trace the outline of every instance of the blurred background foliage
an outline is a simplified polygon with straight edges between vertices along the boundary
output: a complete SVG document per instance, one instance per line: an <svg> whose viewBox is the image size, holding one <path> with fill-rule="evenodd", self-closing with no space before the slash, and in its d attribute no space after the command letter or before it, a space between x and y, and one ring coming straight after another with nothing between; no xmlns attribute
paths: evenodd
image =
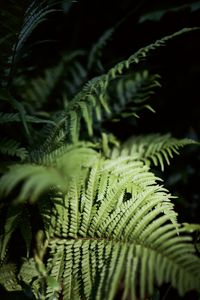
<svg viewBox="0 0 200 300"><path fill-rule="evenodd" d="M156 39L176 31L184 27L193 27L200 26L200 1L178 0L149 1L145 0L117 0L113 1L97 0L80 0L74 1L62 0L56 4L56 11L49 16L46 22L42 23L32 34L28 40L26 53L19 63L19 72L25 72L27 77L37 77L41 71L54 66L65 53L80 49L80 61L86 62L84 53L87 53L105 31L112 27L113 33L102 50L101 65L91 70L89 79L99 74L99 68L106 70L115 63L129 56L140 48ZM171 132L173 136L180 138L188 137L200 141L200 91L199 87L200 81L200 52L199 33L195 32L182 36L170 42L167 47L157 50L145 64L146 68L151 72L160 74L162 87L157 92L153 99L153 107L157 113L153 114L148 111L144 111L139 119L128 118L122 122L106 122L106 127L114 132L119 139L124 140L131 135L157 132L164 133ZM200 156L199 147L191 146L184 150L181 156L175 158L172 166L166 168L164 174L155 169L164 180L166 187L179 198L174 200L176 210L179 214L179 222L200 223L200 191L199 187L200 181ZM178 298L177 294L166 286L156 292L151 300ZM29 291L24 295L17 293L8 294L1 291L2 299L27 299ZM53 111L56 105L52 97L47 105ZM1 1L1 9L7 7L9 1ZM183 299L195 299L195 297L191 294ZM27 1L21 1L22 5ZM118 297L120 300L120 291Z"/></svg>

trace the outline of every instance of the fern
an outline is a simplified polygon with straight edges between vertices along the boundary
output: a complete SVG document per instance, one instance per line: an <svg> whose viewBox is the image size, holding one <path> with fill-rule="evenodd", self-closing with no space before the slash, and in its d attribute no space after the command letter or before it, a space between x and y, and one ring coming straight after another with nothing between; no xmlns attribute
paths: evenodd
<svg viewBox="0 0 200 300"><path fill-rule="evenodd" d="M53 7L56 2L48 3L48 0L45 0L41 2L36 0L34 1L27 7L27 3L22 0L17 6L12 0L7 2L7 4L3 10L2 13L4 23L9 27L8 36L9 38L7 42L4 46L3 51L4 56L9 55L6 60L7 66L4 70L5 72L4 76L2 80L2 85L5 86L12 79L15 66L19 59L22 53L21 53L25 43L30 35L33 31L40 23L44 21L46 16L50 13L54 12L55 10ZM5 25L4 30L4 35L7 30ZM10 20L8 26L7 20Z"/></svg>
<svg viewBox="0 0 200 300"><path fill-rule="evenodd" d="M17 273L17 268L15 264L10 264L12 263L8 264L7 264L0 267L0 284L4 286L8 291L21 291L22 289L22 287L20 285L16 275Z"/></svg>
<svg viewBox="0 0 200 300"><path fill-rule="evenodd" d="M44 156L44 158L41 158L42 165L31 163L22 164L10 166L9 171L0 179L1 185L1 195L7 195L20 183L24 181L21 191L17 199L19 202L23 202L30 197L31 202L36 201L43 192L47 190L52 186L65 190L68 180L72 174L78 173L81 167L87 166L92 164L97 156L97 153L93 150L89 148L79 147L78 146L74 147L65 147L59 151L59 149L49 155ZM58 156L60 151L60 157Z"/></svg>
<svg viewBox="0 0 200 300"><path fill-rule="evenodd" d="M0 115L0 124L2 124L14 122L21 122L22 120L20 113L5 113L1 112ZM49 123L54 125L55 124L54 122L50 120L46 120L38 117L25 114L24 117L26 122L29 123L34 123L38 124L43 123Z"/></svg>
<svg viewBox="0 0 200 300"><path fill-rule="evenodd" d="M50 98L50 96L54 95L59 98L65 97L70 98L84 82L87 74L83 66L78 62L78 58L84 55L84 51L78 50L71 53L65 54L55 66L51 68L45 70L43 76L38 77L31 80L31 82L27 82L27 78L18 78L15 83L16 86L20 87L21 93L23 98L27 105L31 106L33 110L33 108L38 109L42 107ZM56 89L60 89L66 92L63 94L55 93Z"/></svg>
<svg viewBox="0 0 200 300"><path fill-rule="evenodd" d="M96 43L93 46L88 56L88 59L87 68L90 69L94 66L92 65L97 65L97 66L100 70L101 71L105 70L104 69L100 60L100 57L102 53L102 49L105 47L108 41L112 36L114 31L114 28L108 28L110 29L106 30Z"/></svg>
<svg viewBox="0 0 200 300"><path fill-rule="evenodd" d="M72 299L77 292L78 297L88 299L113 299L119 282L125 273L125 285L123 299L127 299L129 294L132 300L139 296L142 300L148 294L152 294L155 282L159 285L164 282L170 282L182 294L191 289L199 289L199 271L200 261L194 254L194 247L189 243L190 238L184 235L177 236L176 222L172 223L176 218L168 193L160 186L155 183L155 177L149 172L144 176L146 169L141 163L131 163L131 157L127 157L126 163L120 163L119 159L111 162L100 162L90 170L87 181L88 185L81 184L72 180L67 194L58 196L52 202L56 204L53 215L58 217L51 219L51 227L55 229L50 240L51 253L47 266L50 275L60 282L64 299ZM48 287L47 294L48 299L53 295L57 297L61 291L56 294ZM130 200L124 200L127 190L131 193ZM103 178L106 183L104 189L100 183ZM185 231L181 229L177 230L180 234ZM136 278L140 279L138 284Z"/></svg>
<svg viewBox="0 0 200 300"><path fill-rule="evenodd" d="M127 117L132 116L139 117L137 112L143 108L147 108L151 111L155 112L150 105L145 103L154 93L154 89L160 86L159 79L159 75L151 75L145 70L142 72L136 72L134 76L126 76L118 79L116 83L112 89L110 98L115 100L110 101L112 105L112 115L116 114L119 112L122 117Z"/></svg>
<svg viewBox="0 0 200 300"><path fill-rule="evenodd" d="M158 134L149 134L151 135L133 137L126 142L120 147L116 147L111 151L110 156L113 158L120 156L127 155L133 155L137 160L141 160L148 165L152 164L156 166L160 166L162 171L164 171L164 163L170 164L170 159L173 158L173 154L179 154L179 149L187 145L194 144L198 143L194 141L189 139L178 139L174 138L169 134L162 135Z"/></svg>
<svg viewBox="0 0 200 300"><path fill-rule="evenodd" d="M133 300L139 296L142 300L148 294L152 294L155 284L159 285L165 282L171 282L172 286L176 287L181 295L192 289L199 289L199 284L200 275L199 271L200 261L194 254L194 248L190 242L190 238L182 234L186 230L179 227L168 192L156 183L156 177L148 171L148 167L128 156L111 160L98 159L94 167L80 171L79 176L69 179L67 190L54 195L51 199L53 207L52 218L45 220L49 226L47 233L49 239L50 257L47 264L47 269L49 276L54 278L59 283L60 288L55 290L52 285L47 285L46 296L48 300L52 296L57 297L61 293L65 299L70 299L77 295L81 298L92 299L113 299L119 282L123 277L125 286L123 299L127 299L129 294ZM25 274L19 278L26 282L31 281Z"/></svg>
<svg viewBox="0 0 200 300"><path fill-rule="evenodd" d="M13 156L17 156L18 157L22 160L25 160L27 156L28 153L26 149L20 146L20 143L14 140L10 139L3 139L2 141L1 139L0 150L1 153Z"/></svg>
<svg viewBox="0 0 200 300"><path fill-rule="evenodd" d="M56 126L53 134L60 131L58 129L67 128L68 140L76 143L79 139L81 120L85 122L89 136L93 135L94 120L100 122L106 114L108 119L111 115L111 111L108 105L112 105L108 89L110 84L115 80L119 79L118 77L124 72L130 69L131 64L137 64L152 51L164 45L169 40L174 38L179 35L196 29L193 29L185 29L159 40L152 44L141 49L133 55L128 58L128 59L121 62L116 65L106 73L89 81L83 88L66 106L66 110L60 119L59 126ZM129 94L132 93L133 101L140 102L149 97L151 93L149 89L160 84L157 81L157 76L150 76L145 72L141 75L136 75L131 85L125 88L129 88ZM125 96L120 94L120 82L118 85L118 94L121 102L120 106L116 106L116 111L117 113L125 107L123 103ZM146 81L147 86L143 90L142 83ZM148 108L152 110L151 106L145 105ZM145 94L145 90L147 87L147 94ZM131 114L136 115L136 113L134 112ZM125 85L129 85L127 81ZM133 89L136 89L135 94ZM134 105L132 105L133 109L134 110ZM129 97L125 97L129 100ZM135 110L138 110L137 106Z"/></svg>
<svg viewBox="0 0 200 300"><path fill-rule="evenodd" d="M135 67L157 49L172 39L198 28L184 29L161 39L139 50L127 59L118 63L104 74L92 79L82 87L96 63L101 67L99 58L102 49L114 31L110 28L91 50L85 68L79 57L85 52L76 51L63 55L58 64L33 78L27 78L22 72L14 78L15 68L22 54L24 46L31 33L56 7L54 1L41 1L34 0L29 7L17 5L12 9L10 1L5 15L16 15L15 8L21 16L21 22L15 17L17 34L6 35L0 44L5 41L5 47L11 46L6 61L8 66L4 70L3 85L13 83L2 91L0 96L3 101L3 108L0 114L0 123L6 128L13 128L13 123L17 122L23 125L27 139L26 149L22 147L13 139L4 138L0 147L2 154L19 157L22 162L9 161L10 165L0 179L0 195L2 199L0 249L1 266L0 271L0 283L6 290L24 290L24 286L30 286L36 299L100 299L114 300L120 281L124 286L122 299L144 299L153 294L154 287L169 282L182 295L191 290L199 291L200 269L200 261L195 252L195 248L188 233L188 226L180 227L172 201L172 197L166 189L157 182L162 181L149 171L150 164L159 165L163 171L165 162L169 165L169 159L184 145L195 143L188 139L177 140L169 135L152 135L135 137L121 144L114 135L101 131L105 120L113 120L136 115L143 108L153 109L147 102L156 88L160 86L158 75ZM21 260L17 257L17 265L12 264L12 237L19 232L19 250ZM52 113L51 108L44 112L45 106L52 97L57 110ZM47 123L42 128L41 123Z"/></svg>
<svg viewBox="0 0 200 300"><path fill-rule="evenodd" d="M24 206L20 205L15 206L11 205L8 209L7 212L2 236L0 236L0 261L2 261L5 259L8 246L8 245L13 234L17 229L19 229L23 240L24 240L26 248L26 256L29 257L30 253L32 238L32 228L30 220L30 214L28 209L25 204Z"/></svg>
<svg viewBox="0 0 200 300"><path fill-rule="evenodd" d="M139 18L139 23L142 23L146 21L160 21L162 17L164 17L167 13L172 12L178 12L184 10L190 9L192 11L190 12L195 12L195 11L200 9L200 2L198 1L197 1L193 3L187 3L180 6L170 7L166 7L165 9L154 11L149 12L143 15Z"/></svg>
<svg viewBox="0 0 200 300"><path fill-rule="evenodd" d="M153 51L160 47L164 46L167 42L176 37L192 30L196 30L199 28L186 28L171 35L165 37L139 50L134 54L130 56L127 60L122 61L118 63L106 73L89 81L83 88L72 100L67 107L68 111L66 115L66 125L70 133L70 137L72 142L76 142L79 137L80 115L86 123L89 135L92 135L93 131L92 132L93 122L92 115L94 114L97 120L101 120L103 112L108 115L111 113L108 93L108 88L112 81L117 78L125 72L130 69L131 65L137 64ZM73 118L70 118L70 113L71 115L73 110ZM78 129L74 132L74 128Z"/></svg>

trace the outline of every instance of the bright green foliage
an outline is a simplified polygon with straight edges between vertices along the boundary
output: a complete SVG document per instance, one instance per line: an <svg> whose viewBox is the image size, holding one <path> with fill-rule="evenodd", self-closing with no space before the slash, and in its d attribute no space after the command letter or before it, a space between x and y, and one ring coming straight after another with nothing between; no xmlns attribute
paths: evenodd
<svg viewBox="0 0 200 300"><path fill-rule="evenodd" d="M178 139L174 138L169 134L162 135L158 134L149 134L151 135L131 137L131 138L119 147L114 148L109 155L113 158L120 156L128 155L132 155L138 160L142 160L145 164L149 165L153 164L156 166L160 166L162 171L164 171L164 163L170 164L170 160L174 154L179 154L179 149L187 145L194 144L198 144L194 141L189 139Z"/></svg>
<svg viewBox="0 0 200 300"><path fill-rule="evenodd" d="M176 287L181 295L191 289L199 289L200 271L200 261L194 254L194 247L190 242L190 237L181 234L185 231L179 228L169 194L165 189L157 184L155 176L140 162L135 161L129 156L118 159L106 160L98 159L94 167L80 173L78 177L70 179L67 192L56 192L52 194L51 201L52 205L50 216L45 222L46 232L48 239L50 254L47 264L47 273L59 282L65 299L71 299L77 294L80 298L93 299L113 299L120 280L124 279L125 285L123 299L127 299L130 294L132 299L137 299L137 294L144 300L145 294L152 294L155 282L159 285L164 282L171 282L172 286ZM48 300L53 295L57 297L61 289L55 291L54 286L47 284L46 296ZM36 276L34 272L32 278L29 272L26 276L24 264L20 273L21 279L27 283ZM44 217L50 204L47 203L40 208Z"/></svg>
<svg viewBox="0 0 200 300"><path fill-rule="evenodd" d="M51 187L58 188L64 191L67 187L69 177L79 172L81 168L92 165L99 154L92 149L84 147L78 147L78 144L76 147L72 146L66 147L53 152L49 155L44 155L37 164L30 163L14 165L9 167L9 171L0 179L1 185L1 195L7 196L19 183L24 182L22 187L20 193L17 198L17 202L23 202L28 199L32 202L38 199L41 194L46 191ZM39 165L40 162L43 165Z"/></svg>
<svg viewBox="0 0 200 300"><path fill-rule="evenodd" d="M159 75L137 68L140 62L158 48L163 46L173 38L197 28L185 29L163 38L139 50L127 59L118 63L107 72L86 82L87 78L91 78L89 72L97 65L102 71L100 54L107 41L112 35L113 29L108 30L91 50L85 67L79 60L80 56L86 54L79 50L62 56L58 64L42 72L41 76L31 79L19 69L19 76L13 76L24 45L33 29L51 12L56 10L51 1L33 1L28 8L24 8L25 15L22 24L17 23L18 41L9 40L12 44L8 67L4 69L2 85L8 88L0 91L3 109L0 115L1 128L9 128L8 132L1 142L0 147L4 159L10 158L5 164L0 181L1 208L0 215L1 229L0 234L0 284L10 291L24 290L24 286L30 287L36 299L62 299L66 300L91 299L114 299L120 283L124 286L122 299L144 299L153 293L154 287L167 282L177 289L180 296L193 289L199 292L200 270L200 260L195 253L195 248L188 233L188 226L183 227L178 223L171 196L165 188L158 184L159 179L149 169L150 164L160 165L162 170L179 148L195 142L187 139L178 140L167 134L163 135L156 134L134 137L122 144L111 132L105 133L104 120L115 121L127 117L138 117L138 111L144 108L153 110L148 101L159 85ZM13 264L13 246L15 235L19 238L20 250ZM56 108L54 112L45 111L45 104L53 98ZM12 130L15 123L19 126L19 134L22 145L16 141ZM19 97L13 97L12 88ZM24 15L20 9L19 15Z"/></svg>

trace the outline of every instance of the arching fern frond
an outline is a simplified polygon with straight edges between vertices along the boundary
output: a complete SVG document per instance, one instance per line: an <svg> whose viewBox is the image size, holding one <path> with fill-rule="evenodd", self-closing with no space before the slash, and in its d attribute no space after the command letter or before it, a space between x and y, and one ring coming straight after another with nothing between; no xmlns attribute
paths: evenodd
<svg viewBox="0 0 200 300"><path fill-rule="evenodd" d="M6 215L4 227L2 236L0 236L0 261L3 261L6 255L6 251L8 247L8 244L14 232L18 229L20 230L21 234L26 246L26 250L27 256L28 258L30 253L30 248L32 240L32 228L30 223L29 212L25 205L17 205L17 206L10 204L10 205L7 210Z"/></svg>
<svg viewBox="0 0 200 300"><path fill-rule="evenodd" d="M179 229L180 236L177 235L177 230L171 221L175 216L169 195L162 187L156 184L154 174L148 173L141 163L131 162L131 157L126 157L126 163L115 160L108 162L99 161L88 173L82 183L72 180L67 193L58 195L51 199L55 205L51 220L50 255L47 265L49 275L55 278L60 284L60 291L55 292L48 288L46 292L49 300L53 295L57 300L61 293L64 300L73 299L76 294L77 299L114 299L120 281L124 280L124 291L122 299L144 299L148 295L152 294L155 285L159 285L165 282L169 282L178 290L181 295L192 289L199 290L200 268L200 260L194 254L194 248L189 237L181 234L185 230ZM143 187L143 193L137 186Z"/></svg>
<svg viewBox="0 0 200 300"><path fill-rule="evenodd" d="M101 70L99 71L103 71L104 69L100 60L100 57L102 53L102 50L106 45L108 41L112 36L114 31L114 27L107 29L99 39L93 46L88 56L88 61L87 65L88 69L90 69L95 66L93 65L95 64Z"/></svg>
<svg viewBox="0 0 200 300"><path fill-rule="evenodd" d="M42 193L48 190L53 187L64 191L67 187L69 178L73 175L76 175L82 167L85 167L93 164L94 160L97 158L98 154L97 152L90 148L85 147L79 147L79 145L61 148L61 151L57 150L51 154L43 157L40 162L35 163L30 163L14 165L9 167L9 171L3 175L0 180L1 184L1 196L5 196L9 194L18 184L23 183L21 190L17 198L18 202L23 202L29 199L32 202L36 201ZM39 165L41 162L44 164Z"/></svg>
<svg viewBox="0 0 200 300"><path fill-rule="evenodd" d="M20 3L16 3L15 1L10 0L2 7L1 17L1 21L3 25L2 29L3 31L3 35L10 35L6 42L3 46L1 50L4 59L3 66L5 66L5 60L6 62L6 68L4 68L4 75L1 83L4 87L12 78L15 65L19 59L23 47L28 38L35 28L42 22L43 22L48 14L55 11L53 7L56 1L50 1L46 0L42 1L35 0L31 2L29 6L27 6L27 2L23 0L20 1Z"/></svg>
<svg viewBox="0 0 200 300"><path fill-rule="evenodd" d="M165 37L147 46L142 48L132 55L126 60L122 61L118 63L105 74L92 79L86 84L83 88L72 100L66 108L67 109L66 116L66 126L70 132L69 136L72 142L76 142L78 140L79 134L78 130L75 132L70 129L75 128L79 128L80 120L80 116L85 121L88 131L89 135L92 135L93 123L93 119L100 121L103 115L107 114L108 117L111 113L111 110L109 106L111 105L108 90L112 82L117 79L122 75L126 73L134 64L138 64L140 62L151 53L160 47L164 46L167 42L176 37L180 35L198 29L196 28L186 28L171 35ZM70 118L70 113L71 115L73 111L73 118Z"/></svg>
<svg viewBox="0 0 200 300"><path fill-rule="evenodd" d="M123 117L134 116L138 117L138 113L141 109L146 108L154 112L153 108L148 104L144 103L155 93L155 88L160 87L159 79L160 77L158 74L152 75L146 70L140 72L136 72L135 74L122 77L117 80L111 86L111 90L110 97L112 100L110 101L112 108L112 114L114 115L118 113Z"/></svg>
<svg viewBox="0 0 200 300"><path fill-rule="evenodd" d="M89 136L93 135L94 124L101 122L103 118L112 118L113 114L123 111L124 105L128 104L129 108L128 112L124 111L124 116L131 115L136 115L139 103L147 99L151 94L152 88L159 86L157 79L157 75L149 75L147 72L135 74L130 82L126 76L124 80L121 76L125 76L127 71L132 71L131 66L138 63L150 53L159 47L163 46L167 41L172 39L179 35L197 29L193 28L191 29L185 29L163 38L141 49L127 59L117 64L105 74L104 74L89 81L75 97L65 105L65 109L52 132L51 135L55 136L60 133L63 129L67 130L67 141L75 143L79 140L80 128L81 124L85 123ZM120 100L120 105L113 103L111 90L113 85L117 90L115 93ZM144 106L150 109L152 108L150 106L145 104ZM110 106L112 106L114 111L111 112ZM130 97L132 101L129 105Z"/></svg>
<svg viewBox="0 0 200 300"><path fill-rule="evenodd" d="M38 109L42 107L46 102L50 100L50 96L54 93L57 98L61 100L63 96L70 98L85 81L86 75L86 71L80 63L79 64L78 58L84 54L84 51L78 50L73 52L65 54L56 65L52 67L45 70L44 74L31 80L22 78L18 78L16 83L18 90L20 89L22 97L27 105L31 105L32 108ZM62 94L55 90L62 90Z"/></svg>
<svg viewBox="0 0 200 300"><path fill-rule="evenodd" d="M114 148L111 154L112 158L125 155L131 155L135 156L139 160L144 161L148 165L153 164L156 166L160 166L163 172L165 163L170 164L170 160L174 154L179 154L179 149L187 145L196 144L198 143L188 138L182 139L177 139L173 137L169 134L159 135L161 134L150 134L145 136L145 135L141 136L133 137L126 142L119 148Z"/></svg>
<svg viewBox="0 0 200 300"><path fill-rule="evenodd" d="M15 122L22 122L22 118L20 114L21 113L6 113L0 112L0 124L3 124ZM47 123L55 125L55 123L54 122L50 120L46 120L35 116L27 115L29 114L24 114L23 118L24 118L27 123L32 123L39 124L43 123L45 124Z"/></svg>
<svg viewBox="0 0 200 300"><path fill-rule="evenodd" d="M21 147L20 143L12 139L9 139L5 138L1 140L0 145L0 152L7 155L19 157L21 160L25 160L28 154L28 151L23 147Z"/></svg>
<svg viewBox="0 0 200 300"><path fill-rule="evenodd" d="M67 113L66 126L69 132L69 137L73 142L77 142L79 138L79 134L81 119L83 119L86 125L88 133L92 137L94 125L103 120L119 117L119 115L124 117L131 116L138 116L137 112L144 107L153 110L151 106L144 103L154 93L154 89L160 85L158 81L159 75L151 75L145 71L143 72L137 72L135 75L116 78L116 80L111 82L109 87L104 92L104 96L100 95L98 90L94 90L96 95L88 94L88 97L84 101L80 98L78 102L69 102L69 104L66 108L69 112ZM87 85L93 84L99 78L96 78ZM112 107L112 114L111 111L109 105Z"/></svg>

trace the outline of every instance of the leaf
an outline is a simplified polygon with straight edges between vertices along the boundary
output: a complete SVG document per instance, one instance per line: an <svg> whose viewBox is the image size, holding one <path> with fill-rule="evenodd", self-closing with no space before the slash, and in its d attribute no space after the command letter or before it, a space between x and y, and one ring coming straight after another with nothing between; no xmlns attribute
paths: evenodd
<svg viewBox="0 0 200 300"><path fill-rule="evenodd" d="M151 165L160 166L162 171L164 171L164 164L170 164L170 160L174 154L179 154L179 149L180 149L187 145L194 144L198 145L198 142L188 139L178 139L174 138L169 134L159 135L161 134L151 134L147 135L133 137L131 138L115 150L114 148L110 155L114 158L114 157L118 156L123 155L124 151L127 155L132 155L138 160L144 161L146 165Z"/></svg>
<svg viewBox="0 0 200 300"><path fill-rule="evenodd" d="M1 140L0 147L0 152L7 155L19 157L22 161L26 159L28 155L28 151L23 147L21 147L20 143L12 139L7 139L5 138Z"/></svg>
<svg viewBox="0 0 200 300"><path fill-rule="evenodd" d="M143 15L139 18L139 23L142 23L146 21L152 21L156 22L161 20L162 17L166 14L170 12L178 12L186 9L190 9L191 12L193 12L200 9L200 3L198 0L197 2L189 3L184 4L180 6L170 7L166 8L166 9L149 12Z"/></svg>
<svg viewBox="0 0 200 300"><path fill-rule="evenodd" d="M0 283L6 290L11 291L21 291L22 289L22 288L19 283L17 277L16 272L17 274L17 269L15 264L11 263L7 264L6 264L0 267Z"/></svg>
<svg viewBox="0 0 200 300"><path fill-rule="evenodd" d="M89 299L113 299L117 292L120 280L124 280L124 294L123 299L143 299L153 293L154 286L166 282L177 288L181 295L192 289L199 290L200 266L200 260L195 255L195 251L190 237L181 234L186 230L177 228L178 224L174 224L175 214L168 192L155 182L155 177L140 163L132 161L130 156L125 159L101 160L90 171L81 184L77 181L80 191L71 186L70 198L66 193L65 205L62 204L62 198L52 198L55 208L54 215L58 214L58 220L54 219L51 224L52 228L57 225L58 221L66 227L65 232L56 231L49 244L51 251L47 266L50 276L60 283L64 292L64 300L75 297ZM75 229L74 235L69 235L69 226ZM131 195L127 201L124 197L128 190ZM76 200L81 203L73 206L73 210L69 209ZM106 188L101 184L103 177L106 182ZM140 283L140 289L137 288L137 279ZM57 298L63 291L58 291ZM74 180L69 184L74 186ZM49 289L48 296L52 295ZM104 196L99 196L102 192ZM70 222L65 222L66 218Z"/></svg>

